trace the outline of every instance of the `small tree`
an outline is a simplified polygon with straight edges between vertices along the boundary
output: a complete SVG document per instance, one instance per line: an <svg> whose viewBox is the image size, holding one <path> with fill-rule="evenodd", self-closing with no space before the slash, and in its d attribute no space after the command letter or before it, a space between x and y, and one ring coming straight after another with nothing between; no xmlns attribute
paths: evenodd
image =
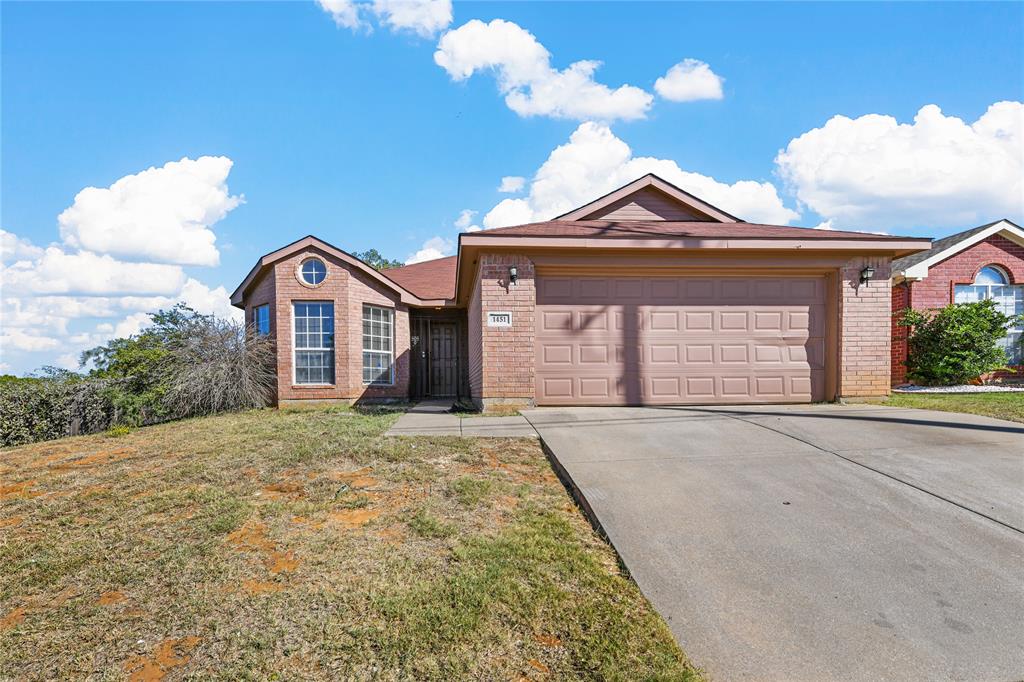
<svg viewBox="0 0 1024 682"><path fill-rule="evenodd" d="M115 340L82 354L82 364L93 362L92 377L112 380L110 391L119 422L135 425L153 423L174 418L265 406L272 401L275 375L273 346L269 337L252 334L241 323L198 313L182 303L152 315L152 324L135 336Z"/></svg>
<svg viewBox="0 0 1024 682"><path fill-rule="evenodd" d="M908 341L907 376L915 381L927 385L949 385L966 383L985 373L1004 367L1007 362L1006 353L997 345L1018 318L1002 313L991 299L977 302L952 304L935 311L921 311L906 309L897 314L899 326L909 327Z"/></svg>
<svg viewBox="0 0 1024 682"><path fill-rule="evenodd" d="M165 392L161 403L171 418L263 407L272 403L276 379L274 347L270 337L254 334L239 323L221 318L196 315L188 324L188 333L177 336L170 341L164 369Z"/></svg>

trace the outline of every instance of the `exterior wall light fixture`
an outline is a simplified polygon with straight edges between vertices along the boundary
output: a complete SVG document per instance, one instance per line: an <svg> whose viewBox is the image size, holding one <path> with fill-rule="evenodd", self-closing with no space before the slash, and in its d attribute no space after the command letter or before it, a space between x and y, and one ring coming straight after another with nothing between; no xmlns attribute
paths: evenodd
<svg viewBox="0 0 1024 682"><path fill-rule="evenodd" d="M869 285L869 281L874 277L875 271L874 267L870 265L866 265L860 272L860 281L867 286Z"/></svg>
<svg viewBox="0 0 1024 682"><path fill-rule="evenodd" d="M509 267L509 278L510 284L514 286L517 284L518 276L517 267L514 265Z"/></svg>

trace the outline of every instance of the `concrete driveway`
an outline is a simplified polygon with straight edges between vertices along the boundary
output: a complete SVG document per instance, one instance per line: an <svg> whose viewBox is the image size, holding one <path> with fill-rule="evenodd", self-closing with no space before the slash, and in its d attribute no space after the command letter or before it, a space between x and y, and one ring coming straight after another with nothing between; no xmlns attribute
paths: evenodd
<svg viewBox="0 0 1024 682"><path fill-rule="evenodd" d="M645 594L664 617L687 654L714 679L834 680L1019 680L1024 678L1024 429L1018 424L968 415L883 407L823 405L710 408L547 408L525 413L592 511Z"/></svg>

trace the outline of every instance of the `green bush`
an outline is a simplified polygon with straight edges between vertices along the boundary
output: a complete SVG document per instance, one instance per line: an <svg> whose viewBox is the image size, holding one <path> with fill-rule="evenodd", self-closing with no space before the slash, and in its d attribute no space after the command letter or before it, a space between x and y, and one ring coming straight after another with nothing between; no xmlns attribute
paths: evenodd
<svg viewBox="0 0 1024 682"><path fill-rule="evenodd" d="M1007 360L1004 350L997 345L1018 318L1001 313L992 299L979 302L952 304L936 311L921 311L906 309L897 313L900 326L909 327L908 342L907 376L918 383L926 385L952 385L966 383L988 372L1005 367Z"/></svg>
<svg viewBox="0 0 1024 682"><path fill-rule="evenodd" d="M88 376L48 367L41 377L22 378L0 376L0 447L108 430L114 425L126 427L147 425L178 418L266 406L272 401L276 377L272 339L266 336L253 336L244 326L233 321L200 314L182 304L152 315L152 323L136 336L116 339L82 354L82 365L93 364Z"/></svg>
<svg viewBox="0 0 1024 682"><path fill-rule="evenodd" d="M42 377L27 378L0 382L0 447L10 446L105 430L115 421L116 409L111 400L111 382L103 379L87 378L70 372L48 369Z"/></svg>

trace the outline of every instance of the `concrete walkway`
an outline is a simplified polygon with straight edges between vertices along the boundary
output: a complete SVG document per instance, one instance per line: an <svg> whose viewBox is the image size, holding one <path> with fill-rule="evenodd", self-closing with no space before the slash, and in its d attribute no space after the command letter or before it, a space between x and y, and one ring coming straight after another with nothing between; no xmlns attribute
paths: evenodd
<svg viewBox="0 0 1024 682"><path fill-rule="evenodd" d="M537 432L523 416L493 417L462 417L449 411L454 403L450 401L431 400L418 403L401 417L385 435L390 436L416 436L421 435L479 437L537 437Z"/></svg>

